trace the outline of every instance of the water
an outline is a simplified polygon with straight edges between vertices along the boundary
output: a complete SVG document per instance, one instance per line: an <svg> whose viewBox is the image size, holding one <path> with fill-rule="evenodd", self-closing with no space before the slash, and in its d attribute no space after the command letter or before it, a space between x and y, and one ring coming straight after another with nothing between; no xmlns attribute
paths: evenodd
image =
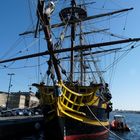
<svg viewBox="0 0 140 140"><path fill-rule="evenodd" d="M116 114L120 114L125 116L126 120L126 121L128 125L131 129L131 131L129 132L119 133L115 133L124 140L140 140L140 114L132 113L113 113L115 112L111 113L110 118L110 120L112 120L114 115ZM38 135L34 135L27 137L23 137L19 140L45 140L44 137L43 133L42 131L39 135L37 134ZM115 135L110 134L109 140L120 140L114 136Z"/></svg>
<svg viewBox="0 0 140 140"><path fill-rule="evenodd" d="M118 113L125 116L126 120L126 121L128 125L131 129L131 131L129 132L120 133L122 132L119 133L116 133L118 136L125 140L140 140L140 132L139 134L140 130L140 114L132 113ZM120 140L111 134L110 135L109 140ZM117 113L112 113L110 117L110 119L112 119L114 114L119 114Z"/></svg>

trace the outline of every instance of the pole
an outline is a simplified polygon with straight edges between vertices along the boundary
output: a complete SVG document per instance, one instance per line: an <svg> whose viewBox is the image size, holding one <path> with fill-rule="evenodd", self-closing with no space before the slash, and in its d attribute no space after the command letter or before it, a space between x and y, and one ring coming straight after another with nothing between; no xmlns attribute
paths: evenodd
<svg viewBox="0 0 140 140"><path fill-rule="evenodd" d="M9 99L11 86L12 76L16 74L12 73L8 73L8 74L10 77L8 90L8 93L6 105L6 110L8 107L8 101Z"/></svg>
<svg viewBox="0 0 140 140"><path fill-rule="evenodd" d="M70 79L73 83L73 77L74 79L73 75L74 71L74 50L73 52L75 37L75 23L72 23L71 28L71 55L70 68ZM74 8L76 5L76 4L75 0L72 0L71 3L72 8L72 12L71 19L73 20L75 16L75 13Z"/></svg>

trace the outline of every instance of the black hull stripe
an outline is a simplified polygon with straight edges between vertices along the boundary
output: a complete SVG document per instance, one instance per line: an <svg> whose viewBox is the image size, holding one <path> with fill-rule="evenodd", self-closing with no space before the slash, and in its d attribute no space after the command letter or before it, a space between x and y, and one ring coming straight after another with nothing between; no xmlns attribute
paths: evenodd
<svg viewBox="0 0 140 140"><path fill-rule="evenodd" d="M104 130L104 131L92 134L88 134L74 135L66 136L65 135L64 140L82 140L80 139L85 140L97 140L95 139L102 140L106 140L108 137L108 130Z"/></svg>
<svg viewBox="0 0 140 140"><path fill-rule="evenodd" d="M70 118L59 118L60 124L64 124L60 126L64 127L65 125L65 134L63 135L69 135L67 136L71 135L75 135L88 134L93 134L104 131L106 129L102 126L99 126L88 124L75 120L74 120ZM107 128L110 126L106 126Z"/></svg>

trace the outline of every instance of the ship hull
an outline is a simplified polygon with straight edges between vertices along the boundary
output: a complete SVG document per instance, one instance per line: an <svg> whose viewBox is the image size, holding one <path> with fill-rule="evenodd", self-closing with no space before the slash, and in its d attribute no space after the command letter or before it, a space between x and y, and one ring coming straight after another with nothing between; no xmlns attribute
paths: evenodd
<svg viewBox="0 0 140 140"><path fill-rule="evenodd" d="M87 124L79 121L73 120L69 118L65 118L64 128L64 140L96 140L96 139L100 140L104 140L108 138L108 130L107 130L102 126L98 126L93 124L91 125L92 124ZM61 118L62 122L64 119L64 118ZM108 126L107 127L108 129Z"/></svg>
<svg viewBox="0 0 140 140"><path fill-rule="evenodd" d="M86 134L78 135L66 136L65 135L64 140L107 140L108 138L108 134L107 130L104 131L92 134Z"/></svg>
<svg viewBox="0 0 140 140"><path fill-rule="evenodd" d="M45 127L44 131L45 139L48 140L64 140L64 132L63 134L64 130L64 126L61 122L59 117L55 116L57 117L55 117L50 121L45 123Z"/></svg>
<svg viewBox="0 0 140 140"><path fill-rule="evenodd" d="M58 140L97 140L107 140L108 138L108 130L106 130L103 126L99 126L87 124L84 123L67 117L55 117L54 119L49 122L46 123L45 132L45 136L46 140L53 140L51 139ZM110 126L106 126L107 128Z"/></svg>
<svg viewBox="0 0 140 140"><path fill-rule="evenodd" d="M57 106L52 106L54 102L49 102L47 103L51 103L45 107L43 113L44 111L44 116L46 121L45 128L45 134L46 140L53 140L51 139L58 140L96 140L96 139L100 140L104 140L108 139L108 132L109 124L108 120L109 116L109 111L107 108L107 104L103 102L100 99L95 93L97 89L93 89L92 87L79 87L77 93L69 89L64 85L62 84L63 88L62 89L62 95L57 98ZM81 92L84 90L84 93Z"/></svg>

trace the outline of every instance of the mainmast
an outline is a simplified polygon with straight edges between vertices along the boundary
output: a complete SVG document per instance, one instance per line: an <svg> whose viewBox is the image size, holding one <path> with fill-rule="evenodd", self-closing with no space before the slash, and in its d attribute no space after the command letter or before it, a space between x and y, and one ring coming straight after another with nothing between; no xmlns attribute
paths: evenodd
<svg viewBox="0 0 140 140"><path fill-rule="evenodd" d="M71 50L72 48L71 53L70 66L70 80L73 81L74 66L74 50L73 52L75 37L75 24L74 21L71 25ZM74 20L75 14L74 7L76 7L76 3L75 0L72 0L71 3L72 9L71 18L70 16L71 20Z"/></svg>
<svg viewBox="0 0 140 140"><path fill-rule="evenodd" d="M80 21L83 21L83 19L87 18L87 12L82 8L76 5L76 0L71 0L71 7L68 7L61 10L59 14L61 19L63 23L66 23L70 25L71 29L71 35L70 33L71 41L71 45L70 50L71 48L70 53L71 51L70 55L71 53L70 57L71 55L70 60L70 73L69 77L72 82L74 79L74 53L75 43L75 39L76 33L75 35L76 28L76 24L80 24L79 20ZM83 81L83 79L80 80ZM82 68L81 71L82 73ZM80 49L79 51L81 51ZM77 21L79 22L76 22Z"/></svg>
<svg viewBox="0 0 140 140"><path fill-rule="evenodd" d="M83 51L82 50L78 51L80 52L80 84L83 85L83 70L84 72L83 65L83 60L84 62L83 55ZM83 41L82 43L83 40L82 33L81 21L80 24L80 36L79 37L80 41L80 45L82 45Z"/></svg>

